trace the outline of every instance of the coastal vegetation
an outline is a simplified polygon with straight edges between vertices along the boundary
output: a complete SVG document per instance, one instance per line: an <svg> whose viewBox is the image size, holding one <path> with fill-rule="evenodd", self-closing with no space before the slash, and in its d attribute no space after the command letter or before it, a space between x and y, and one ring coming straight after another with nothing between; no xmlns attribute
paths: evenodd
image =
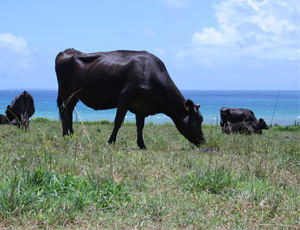
<svg viewBox="0 0 300 230"><path fill-rule="evenodd" d="M109 121L87 122L74 122L74 135L62 137L61 122L37 117L31 121L29 130L19 130L16 126L0 125L0 228L22 229L43 228L72 228L129 229L136 228L187 229L217 229L297 228L300 224L300 126L274 126L260 135L226 135L221 133L220 125L202 125L206 143L200 148L193 147L177 130L174 125L169 123L160 125L146 124L144 130L144 139L148 149L140 150L136 144L136 127L134 123L125 123L121 128L115 145L108 145L107 141L114 125Z"/></svg>

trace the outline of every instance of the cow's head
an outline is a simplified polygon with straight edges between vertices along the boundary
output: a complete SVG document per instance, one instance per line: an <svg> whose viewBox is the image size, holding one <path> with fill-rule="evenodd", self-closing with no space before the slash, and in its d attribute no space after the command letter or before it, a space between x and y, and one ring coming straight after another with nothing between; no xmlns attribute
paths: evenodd
<svg viewBox="0 0 300 230"><path fill-rule="evenodd" d="M185 116L183 120L183 124L179 131L186 137L189 141L197 146L199 146L205 142L205 139L202 131L202 127L201 126L203 121L203 117L199 110L200 106L199 103L195 105L193 101L189 99L185 101L184 106L185 111L186 109L187 116Z"/></svg>
<svg viewBox="0 0 300 230"><path fill-rule="evenodd" d="M265 119L260 118L258 121L258 125L259 129L268 129L269 128L265 121L263 120Z"/></svg>

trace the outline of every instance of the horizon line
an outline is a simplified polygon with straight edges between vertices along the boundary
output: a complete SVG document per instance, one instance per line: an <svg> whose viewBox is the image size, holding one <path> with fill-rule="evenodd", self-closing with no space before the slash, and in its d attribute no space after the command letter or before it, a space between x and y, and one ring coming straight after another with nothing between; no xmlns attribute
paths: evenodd
<svg viewBox="0 0 300 230"><path fill-rule="evenodd" d="M265 89L181 89L179 88L180 91L280 91L300 91L300 89ZM0 88L0 90L27 90L25 91L32 90L55 90L57 91L59 89L55 88Z"/></svg>

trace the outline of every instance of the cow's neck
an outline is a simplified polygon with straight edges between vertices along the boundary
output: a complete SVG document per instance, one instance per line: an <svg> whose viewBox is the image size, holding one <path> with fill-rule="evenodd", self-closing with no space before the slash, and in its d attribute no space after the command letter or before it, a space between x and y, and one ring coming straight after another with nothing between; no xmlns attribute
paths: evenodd
<svg viewBox="0 0 300 230"><path fill-rule="evenodd" d="M172 119L176 126L179 131L180 131L181 133L185 126L184 124L185 122L184 121L186 118L188 114L187 113L184 106L185 100L183 96L177 88L175 88L173 92L168 95L172 95L167 106L165 107L167 108L165 112L164 113Z"/></svg>

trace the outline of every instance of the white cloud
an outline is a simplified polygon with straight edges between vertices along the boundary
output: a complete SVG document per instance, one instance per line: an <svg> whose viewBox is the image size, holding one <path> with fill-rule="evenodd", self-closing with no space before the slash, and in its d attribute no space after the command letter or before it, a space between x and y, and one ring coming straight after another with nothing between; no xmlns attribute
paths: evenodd
<svg viewBox="0 0 300 230"><path fill-rule="evenodd" d="M197 32L193 35L192 40L195 44L203 45L207 45L222 44L226 43L226 40L223 34L217 31L216 30L216 29L211 27L209 28L207 28L207 27L203 29L201 33Z"/></svg>
<svg viewBox="0 0 300 230"><path fill-rule="evenodd" d="M18 37L13 35L9 33L0 33L0 79L4 79L7 81L3 83L2 87L7 88L9 84L13 85L16 83L15 79L22 77L25 72L33 68L32 61L32 56L29 48L26 41L23 37Z"/></svg>
<svg viewBox="0 0 300 230"><path fill-rule="evenodd" d="M188 5L189 5L189 1L187 0L159 0L162 2L169 8L177 9L185 7Z"/></svg>
<svg viewBox="0 0 300 230"><path fill-rule="evenodd" d="M214 28L212 27L204 27L201 33L197 32L195 32L192 38L193 43L197 45L218 45L230 43L235 42L240 40L239 36L236 30L227 26L223 26L221 33Z"/></svg>
<svg viewBox="0 0 300 230"><path fill-rule="evenodd" d="M22 37L17 37L9 33L2 33L4 34L0 34L0 48L8 48L13 51L20 54L26 54L29 52L27 47L27 43L25 39Z"/></svg>
<svg viewBox="0 0 300 230"><path fill-rule="evenodd" d="M265 0L261 1L251 0L221 0L219 3L214 5L218 28L208 27L203 28L201 32L195 32L192 38L193 45L198 48L210 46L216 49L222 50L222 47L226 46L226 49L231 46L231 52L236 54L261 58L272 59L277 59L300 60L300 43L300 9L298 0Z"/></svg>

